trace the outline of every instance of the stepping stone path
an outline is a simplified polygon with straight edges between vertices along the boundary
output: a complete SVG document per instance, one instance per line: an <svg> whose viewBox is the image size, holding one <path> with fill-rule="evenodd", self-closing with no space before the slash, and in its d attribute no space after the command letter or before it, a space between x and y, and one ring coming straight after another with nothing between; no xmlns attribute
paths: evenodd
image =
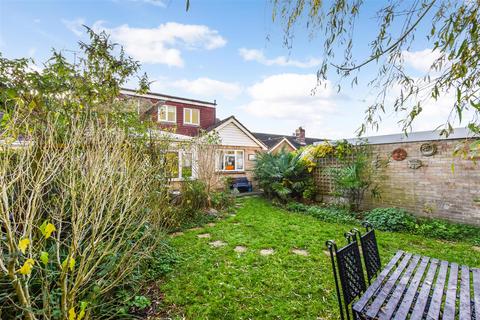
<svg viewBox="0 0 480 320"><path fill-rule="evenodd" d="M473 250L480 252L480 246L473 246L473 248L472 246Z"/></svg>
<svg viewBox="0 0 480 320"><path fill-rule="evenodd" d="M196 236L199 238L209 238L212 236L208 233L204 234L200 234Z"/></svg>
<svg viewBox="0 0 480 320"><path fill-rule="evenodd" d="M218 240L216 241L210 242L209 244L213 247L218 248L216 247L221 247L226 245L228 244L222 241Z"/></svg>
<svg viewBox="0 0 480 320"><path fill-rule="evenodd" d="M273 249L264 249L260 250L260 255L265 256L271 255L275 252L274 251Z"/></svg>
<svg viewBox="0 0 480 320"><path fill-rule="evenodd" d="M215 223L207 223L207 226L210 227L214 227L215 225Z"/></svg>
<svg viewBox="0 0 480 320"><path fill-rule="evenodd" d="M203 228L199 227L194 227L187 230L188 231L195 231L200 230Z"/></svg>
<svg viewBox="0 0 480 320"><path fill-rule="evenodd" d="M173 237L177 237L180 236L185 234L182 232L173 232L175 233L171 233L170 236Z"/></svg>
<svg viewBox="0 0 480 320"><path fill-rule="evenodd" d="M234 249L234 251L238 253L242 253L247 251L247 248L244 246L236 246Z"/></svg>
<svg viewBox="0 0 480 320"><path fill-rule="evenodd" d="M297 254L295 255L308 256L309 254L307 250L299 249L292 249L292 253Z"/></svg>

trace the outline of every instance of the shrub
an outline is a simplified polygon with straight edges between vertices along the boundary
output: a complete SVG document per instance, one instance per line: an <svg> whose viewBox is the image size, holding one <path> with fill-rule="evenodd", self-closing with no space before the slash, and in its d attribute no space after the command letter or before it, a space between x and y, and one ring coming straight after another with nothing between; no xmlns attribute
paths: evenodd
<svg viewBox="0 0 480 320"><path fill-rule="evenodd" d="M365 192L372 184L372 174L371 165L369 159L366 155L359 151L355 156L355 158L340 168L329 168L327 172L332 176L334 188L333 196L341 197L347 199L351 210L358 211L364 196Z"/></svg>
<svg viewBox="0 0 480 320"><path fill-rule="evenodd" d="M205 183L199 180L188 180L181 183L180 198L180 205L179 209L185 213L186 218L192 217L208 206L208 195Z"/></svg>
<svg viewBox="0 0 480 320"><path fill-rule="evenodd" d="M287 210L294 212L305 212L308 210L309 206L302 203L296 202L289 202L286 206Z"/></svg>
<svg viewBox="0 0 480 320"><path fill-rule="evenodd" d="M445 240L457 240L461 239L465 241L470 241L477 244L480 244L480 228L474 226L462 224L453 223L445 220L437 219L420 219L418 228L417 233L425 236Z"/></svg>
<svg viewBox="0 0 480 320"><path fill-rule="evenodd" d="M411 231L415 229L417 223L416 219L413 215L402 209L396 208L377 208L372 210L365 215L365 219L373 225L377 229L387 231Z"/></svg>
<svg viewBox="0 0 480 320"><path fill-rule="evenodd" d="M222 210L227 209L233 206L235 202L235 197L232 193L227 191L228 192L215 192L211 193L211 203L212 207L218 210Z"/></svg>
<svg viewBox="0 0 480 320"><path fill-rule="evenodd" d="M57 51L45 65L41 73L30 71L27 59L9 60L0 56L0 110L4 114L0 126L0 162L0 189L2 196L0 207L0 290L1 317L8 319L67 319L116 318L119 302L114 298L119 289L139 282L135 277L136 272L158 248L168 210L166 177L162 176L164 160L156 145L151 148L148 139L148 125L138 121L138 114L129 102L118 98L120 88L138 70L139 65L110 42L106 34L97 35L90 31L91 44L80 43L84 53L72 65ZM17 149L7 144L16 140L19 136L29 138L25 145Z"/></svg>
<svg viewBox="0 0 480 320"><path fill-rule="evenodd" d="M277 154L264 153L257 155L254 173L260 187L264 190L264 194L270 198L285 202L291 199L302 199L304 195L310 197L314 196L312 189L314 186L313 178L309 172L307 167L300 154L281 152Z"/></svg>
<svg viewBox="0 0 480 320"><path fill-rule="evenodd" d="M286 209L293 212L303 213L309 215L326 222L339 223L355 223L356 221L355 215L345 208L341 208L333 206L324 207L316 206L311 206L296 202L291 202L286 205Z"/></svg>
<svg viewBox="0 0 480 320"><path fill-rule="evenodd" d="M312 206L307 209L306 214L310 215L323 221L333 223L342 223L349 224L356 223L357 221L354 214L351 213L348 209L335 207L331 206L332 207L324 207Z"/></svg>

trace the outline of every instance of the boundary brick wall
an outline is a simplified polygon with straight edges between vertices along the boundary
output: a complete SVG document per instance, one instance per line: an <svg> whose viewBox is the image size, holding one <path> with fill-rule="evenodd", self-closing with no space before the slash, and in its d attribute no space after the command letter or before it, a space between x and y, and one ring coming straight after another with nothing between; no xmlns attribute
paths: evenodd
<svg viewBox="0 0 480 320"><path fill-rule="evenodd" d="M387 164L382 166L376 182L380 188L381 198L373 199L367 190L362 209L366 210L378 207L396 207L403 208L418 216L446 219L457 222L480 225L480 158L476 161L454 157L453 151L464 139L446 140L394 143L371 145L374 159L376 158ZM335 161L320 163L314 175L320 195L326 203L334 200L328 194L331 189L331 182L321 168L326 166L335 165ZM426 142L436 144L437 152L432 156L423 156L419 147ZM393 149L402 148L408 153L406 159L402 161L393 160L391 156ZM416 170L409 167L408 160L419 159L423 165ZM452 163L455 167L452 172Z"/></svg>

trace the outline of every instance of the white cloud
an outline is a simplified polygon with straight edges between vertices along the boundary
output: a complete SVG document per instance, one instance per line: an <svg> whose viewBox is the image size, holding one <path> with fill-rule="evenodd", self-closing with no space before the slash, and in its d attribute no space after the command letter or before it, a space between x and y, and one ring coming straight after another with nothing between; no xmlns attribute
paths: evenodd
<svg viewBox="0 0 480 320"><path fill-rule="evenodd" d="M205 77L201 77L193 80L183 79L173 81L166 78L160 78L151 85L152 91L166 93L174 91L181 95L194 98L199 98L211 100L216 99L221 97L227 100L232 100L239 96L242 93L243 89L241 85L237 83L227 82L217 80Z"/></svg>
<svg viewBox="0 0 480 320"><path fill-rule="evenodd" d="M172 83L172 87L178 88L186 92L196 95L210 96L215 97L216 95L220 95L230 100L236 97L242 92L242 88L239 84L220 81L208 78L203 77L193 80L179 80Z"/></svg>
<svg viewBox="0 0 480 320"><path fill-rule="evenodd" d="M296 60L292 60L284 56L279 56L275 58L270 59L266 58L262 51L257 49L252 49L243 48L239 49L240 56L246 61L255 61L262 64L269 66L275 65L280 66L289 66L303 68L309 68L318 66L321 62L321 60L313 58L309 58L308 60L302 61Z"/></svg>
<svg viewBox="0 0 480 320"><path fill-rule="evenodd" d="M77 18L72 20L63 19L61 20L64 25L72 32L77 36L79 36L79 37L83 35L85 31L85 29L82 25L86 25L85 19L81 18Z"/></svg>
<svg viewBox="0 0 480 320"><path fill-rule="evenodd" d="M256 117L264 118L268 121L275 121L275 119L286 120L293 120L308 127L318 125L324 120L326 115L332 113L335 109L335 101L338 97L328 81L326 87L321 87L316 90L316 94L312 96L312 90L316 83L317 79L315 74L307 74L286 73L270 76L248 88L248 92L251 98L250 102L240 108L245 112Z"/></svg>
<svg viewBox="0 0 480 320"><path fill-rule="evenodd" d="M422 50L409 52L410 51L402 51L402 56L405 63L414 69L421 72L426 72L430 71L430 68L436 59L437 60L440 56L440 52L437 50L427 49Z"/></svg>
<svg viewBox="0 0 480 320"><path fill-rule="evenodd" d="M213 50L225 46L227 41L216 31L204 25L191 25L172 22L165 23L153 28L139 28L131 27L127 24L112 28L106 28L102 21L97 21L94 25L94 30L104 30L111 35L113 40L118 42L124 46L126 52L134 58L144 63L154 63L165 64L169 66L184 67L184 61L182 57L182 49L189 50Z"/></svg>

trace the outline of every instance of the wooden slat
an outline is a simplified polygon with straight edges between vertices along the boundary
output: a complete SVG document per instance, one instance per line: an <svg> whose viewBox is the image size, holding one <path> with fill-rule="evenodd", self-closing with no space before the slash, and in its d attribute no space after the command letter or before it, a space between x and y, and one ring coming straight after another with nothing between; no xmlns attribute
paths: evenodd
<svg viewBox="0 0 480 320"><path fill-rule="evenodd" d="M456 299L457 288L458 276L458 266L456 263L452 263L450 269L450 273L446 295L443 315L443 319L447 320L451 320L455 319Z"/></svg>
<svg viewBox="0 0 480 320"><path fill-rule="evenodd" d="M429 261L431 259L428 257L422 257L421 262L403 299L401 304L396 313L394 319L397 320L402 320L406 319L418 288ZM427 295L430 290L431 282L435 273L436 267L438 263L438 260L432 258L432 263L425 279L424 285L427 286L427 282L430 281L430 283L428 286L428 290ZM423 309L421 310L422 314L423 314ZM422 293L421 290L419 297ZM429 271L433 269L433 271Z"/></svg>
<svg viewBox="0 0 480 320"><path fill-rule="evenodd" d="M430 305L428 312L427 319L438 319L442 302L443 295L448 267L448 261L441 261L440 268L437 277Z"/></svg>
<svg viewBox="0 0 480 320"><path fill-rule="evenodd" d="M395 285L398 279L403 271L406 267L412 256L412 253L406 253L404 257L400 263L397 268L382 287L380 292L372 303L368 308L366 315L371 318L375 318L378 313L384 302Z"/></svg>
<svg viewBox="0 0 480 320"><path fill-rule="evenodd" d="M470 271L468 267L462 265L461 270L461 277L460 292L460 296L459 315L460 319L471 319L470 290Z"/></svg>
<svg viewBox="0 0 480 320"><path fill-rule="evenodd" d="M472 270L473 282L474 296L474 300L473 298L474 303L476 319L480 320L480 269L476 268Z"/></svg>
<svg viewBox="0 0 480 320"><path fill-rule="evenodd" d="M402 256L404 252L402 251L398 251L381 272L372 284L368 287L366 291L356 303L354 304L353 309L358 312L363 313L363 309L367 304L370 299L381 285L383 281L393 268Z"/></svg>
<svg viewBox="0 0 480 320"><path fill-rule="evenodd" d="M392 316L396 309L402 297L406 287L409 282L412 275L421 257L416 254L411 260L405 272L398 283L398 285L396 285L392 294L384 308L381 309L378 318L382 320L389 320Z"/></svg>

